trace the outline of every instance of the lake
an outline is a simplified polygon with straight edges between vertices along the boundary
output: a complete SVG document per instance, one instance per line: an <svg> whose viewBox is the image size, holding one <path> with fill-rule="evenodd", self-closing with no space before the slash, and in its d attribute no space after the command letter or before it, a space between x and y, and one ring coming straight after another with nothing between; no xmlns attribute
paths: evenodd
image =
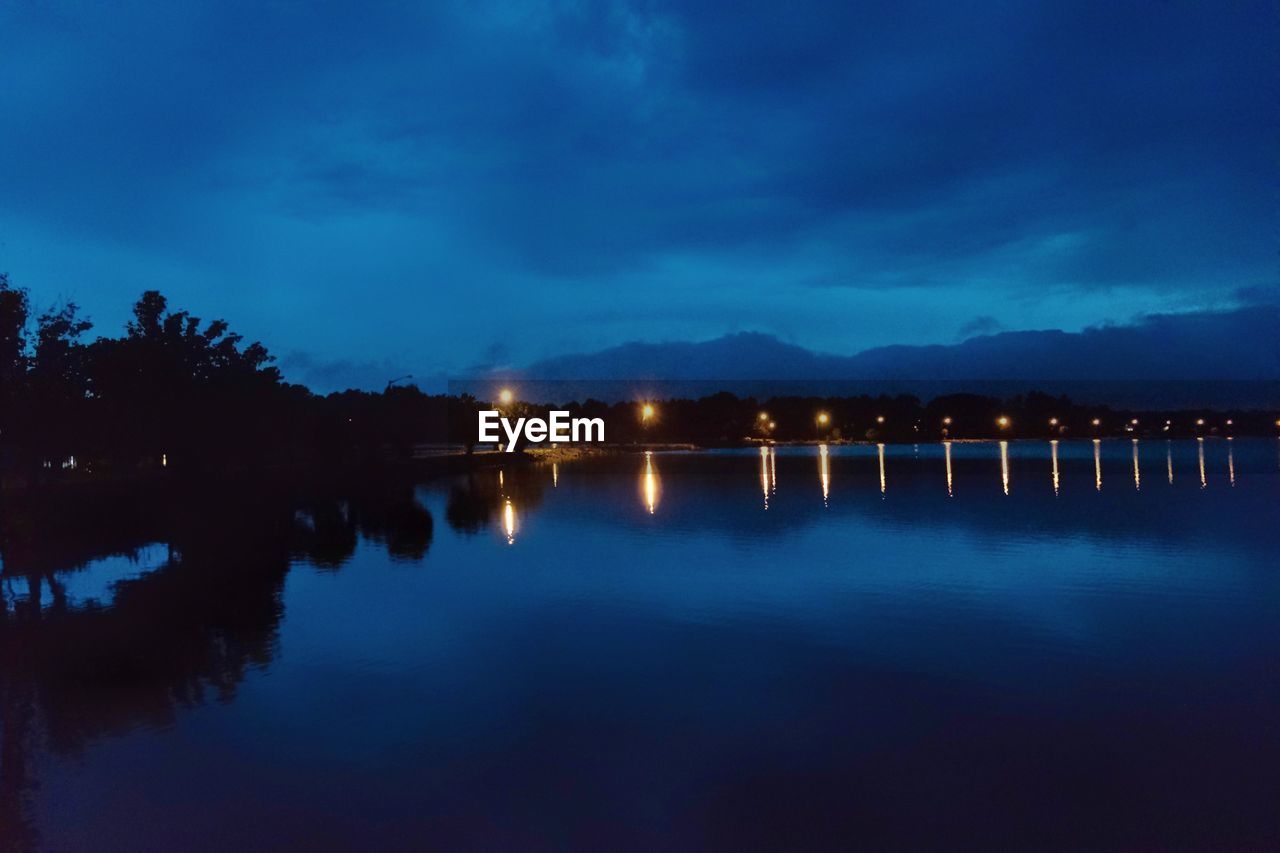
<svg viewBox="0 0 1280 853"><path fill-rule="evenodd" d="M77 850L436 849L1277 849L1280 834L1280 442L1271 439L805 447L604 457L552 465L496 467L420 483L381 479L339 486L200 488L155 495L100 494L68 509L64 498L1 516L0 848Z"/></svg>

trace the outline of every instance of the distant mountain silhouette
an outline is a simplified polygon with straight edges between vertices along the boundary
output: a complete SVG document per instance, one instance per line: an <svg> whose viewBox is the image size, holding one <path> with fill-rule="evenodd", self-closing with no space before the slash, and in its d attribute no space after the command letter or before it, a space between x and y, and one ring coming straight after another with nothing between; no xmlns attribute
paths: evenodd
<svg viewBox="0 0 1280 853"><path fill-rule="evenodd" d="M532 364L519 375L540 380L707 380L1002 380L1107 381L1142 380L1280 380L1280 306L1259 306L1232 311L1148 316L1132 324L1090 328L1078 333L1055 330L1008 332L975 337L955 345L877 347L849 356L816 353L761 333L737 333L706 342L629 343L590 354L565 355Z"/></svg>

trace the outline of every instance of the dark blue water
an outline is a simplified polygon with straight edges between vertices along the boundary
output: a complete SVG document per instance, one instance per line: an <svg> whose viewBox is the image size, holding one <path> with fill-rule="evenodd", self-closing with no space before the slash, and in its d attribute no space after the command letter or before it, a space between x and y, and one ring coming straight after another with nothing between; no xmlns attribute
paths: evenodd
<svg viewBox="0 0 1280 853"><path fill-rule="evenodd" d="M386 493L378 487L290 497L276 521L197 505L218 524L207 531L176 507L157 526L116 524L95 543L43 561L10 542L5 564L3 809L10 842L57 849L813 849L1276 849L1280 832L1280 442L1198 442L958 444L897 446L632 456L469 474Z"/></svg>

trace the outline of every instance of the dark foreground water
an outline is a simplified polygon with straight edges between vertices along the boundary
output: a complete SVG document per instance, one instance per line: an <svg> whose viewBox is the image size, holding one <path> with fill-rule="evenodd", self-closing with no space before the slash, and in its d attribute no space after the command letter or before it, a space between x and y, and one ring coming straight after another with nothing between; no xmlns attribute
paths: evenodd
<svg viewBox="0 0 1280 853"><path fill-rule="evenodd" d="M231 492L121 496L7 509L1 519L0 847L70 850L436 849L1277 849L1280 836L1280 442L1014 443L933 445L622 457L527 469L490 470L420 485L380 482L303 493L260 487Z"/></svg>

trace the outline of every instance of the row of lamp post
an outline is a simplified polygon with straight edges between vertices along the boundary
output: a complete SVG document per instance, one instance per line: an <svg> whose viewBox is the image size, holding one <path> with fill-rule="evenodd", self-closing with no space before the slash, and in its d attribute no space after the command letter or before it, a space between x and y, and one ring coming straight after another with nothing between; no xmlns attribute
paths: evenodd
<svg viewBox="0 0 1280 853"><path fill-rule="evenodd" d="M757 425L762 432L771 433L776 429L777 424L767 411L761 410L757 416ZM643 401L640 405L640 417L643 425L647 426L655 419L657 412L655 404ZM831 423L831 417L827 411L818 411L815 415L815 423L819 431L827 429ZM515 401L515 395L512 389L504 387L498 391L498 400L504 406L508 406ZM1012 419L1006 415L1000 415L995 420L995 425L1002 431L1008 431L1012 426ZM944 437L948 436L953 422L952 416L944 416L941 420L942 433ZM1141 424L1139 418L1132 418L1126 425L1126 430L1132 432ZM1060 428L1060 420L1056 417L1050 417L1047 422L1049 427L1055 429ZM1091 420L1091 425L1095 431L1103 425L1101 419L1096 417ZM1198 429L1206 426L1206 419L1197 417L1195 424ZM877 425L882 425L887 421L884 415L878 415L875 419ZM1166 420L1162 430L1168 432L1172 427L1172 420ZM1228 418L1224 422L1227 427L1233 426L1233 419ZM1280 429L1280 418L1275 425Z"/></svg>

